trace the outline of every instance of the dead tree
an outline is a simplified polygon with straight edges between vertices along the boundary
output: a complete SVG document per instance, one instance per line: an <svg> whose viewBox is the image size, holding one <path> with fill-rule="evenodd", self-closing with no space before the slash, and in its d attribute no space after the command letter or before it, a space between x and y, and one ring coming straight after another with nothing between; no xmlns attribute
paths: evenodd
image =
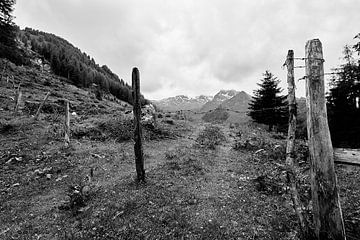
<svg viewBox="0 0 360 240"><path fill-rule="evenodd" d="M40 114L41 110L43 106L47 100L51 93L52 92L48 92L44 99L40 105L33 119L36 121L38 118Z"/></svg>
<svg viewBox="0 0 360 240"><path fill-rule="evenodd" d="M307 116L307 122L308 142L311 164L311 179L314 222L316 238L323 240L331 239L336 240L341 240L346 239L344 226L337 185L337 180L334 167L334 154L328 125L325 95L322 44L318 39L308 40L305 49L306 94Z"/></svg>
<svg viewBox="0 0 360 240"><path fill-rule="evenodd" d="M133 102L134 124L134 138L135 144L134 142L135 161L137 177L138 182L144 182L145 180L144 160L143 153L142 138L141 117L140 84L140 80L139 71L137 68L133 68L132 75L132 86Z"/></svg>
<svg viewBox="0 0 360 240"><path fill-rule="evenodd" d="M292 198L293 206L299 222L301 235L301 239L311 239L311 231L305 215L303 210L304 208L299 196L297 185L296 170L294 162L295 156L295 144L296 122L297 113L295 93L294 70L294 54L293 50L289 50L285 64L283 64L287 66L288 71L287 75L288 91L289 118L288 135L287 139L286 156L287 177L290 186L290 190Z"/></svg>

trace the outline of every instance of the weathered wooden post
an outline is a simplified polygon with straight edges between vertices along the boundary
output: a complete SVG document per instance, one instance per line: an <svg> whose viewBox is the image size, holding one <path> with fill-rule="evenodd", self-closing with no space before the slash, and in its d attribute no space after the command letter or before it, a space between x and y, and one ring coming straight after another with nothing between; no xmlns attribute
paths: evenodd
<svg viewBox="0 0 360 240"><path fill-rule="evenodd" d="M19 83L17 90L15 102L14 112L15 116L18 112L19 106L21 102L22 93L21 90L21 84Z"/></svg>
<svg viewBox="0 0 360 240"><path fill-rule="evenodd" d="M293 50L289 50L285 64L283 64L287 66L288 74L287 72L288 94L289 116L288 136L287 139L286 158L287 176L290 186L290 190L295 211L299 222L301 235L301 239L310 239L311 233L305 215L304 217L303 206L301 202L297 188L296 177L296 171L294 163L295 153L294 149L295 147L296 120L297 113L295 93L294 68L294 54Z"/></svg>
<svg viewBox="0 0 360 240"><path fill-rule="evenodd" d="M137 179L139 182L143 181L144 183L145 179L144 160L143 155L142 136L141 121L141 113L140 90L140 76L139 71L137 68L133 68L132 75L132 86L133 102L134 124L134 138L135 144L134 142L135 162L137 175Z"/></svg>
<svg viewBox="0 0 360 240"><path fill-rule="evenodd" d="M306 89L307 121L308 143L311 162L311 177L312 195L315 233L317 238L323 240L331 239L335 240L346 239L344 226L338 192L337 185L337 181L334 168L334 154L328 125L325 95L322 45L319 39L308 40L305 49L305 53Z"/></svg>
<svg viewBox="0 0 360 240"><path fill-rule="evenodd" d="M152 114L153 119L154 127L157 128L157 115L156 111L152 113Z"/></svg>
<svg viewBox="0 0 360 240"><path fill-rule="evenodd" d="M48 92L44 99L40 105L33 119L36 121L38 118L40 114L41 110L43 106L47 100L51 93L52 92Z"/></svg>
<svg viewBox="0 0 360 240"><path fill-rule="evenodd" d="M69 105L69 101L67 100L65 100L65 125L64 123L65 134L64 139L65 143L65 147L68 147L70 143L70 120Z"/></svg>

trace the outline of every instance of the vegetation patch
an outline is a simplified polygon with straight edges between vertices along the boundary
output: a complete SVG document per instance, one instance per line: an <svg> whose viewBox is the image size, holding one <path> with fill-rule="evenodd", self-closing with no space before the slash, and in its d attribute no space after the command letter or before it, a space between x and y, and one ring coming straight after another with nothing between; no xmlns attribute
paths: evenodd
<svg viewBox="0 0 360 240"><path fill-rule="evenodd" d="M217 108L212 111L207 112L202 118L205 122L218 123L222 123L226 121L229 117L230 116L228 112L224 109L219 107L220 108Z"/></svg>
<svg viewBox="0 0 360 240"><path fill-rule="evenodd" d="M104 141L113 139L118 142L128 141L132 139L134 130L133 119L121 117L115 117L111 115L106 119L91 118L87 120L80 124L75 125L72 129L72 133L73 137L79 139L84 138L88 138L94 140ZM147 140L176 139L180 134L180 132L176 131L176 128L168 126L164 124L157 123L155 126L153 122L143 122L142 125L144 139Z"/></svg>
<svg viewBox="0 0 360 240"><path fill-rule="evenodd" d="M199 133L199 135L196 140L197 143L202 146L209 149L215 149L217 145L221 145L220 144L225 142L226 140L226 138L224 134L218 126L212 125L207 125L204 130Z"/></svg>

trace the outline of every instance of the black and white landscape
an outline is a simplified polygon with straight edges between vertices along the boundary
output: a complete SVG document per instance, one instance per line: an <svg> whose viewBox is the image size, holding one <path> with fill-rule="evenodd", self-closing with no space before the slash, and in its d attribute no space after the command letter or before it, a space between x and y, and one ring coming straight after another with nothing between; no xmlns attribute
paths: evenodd
<svg viewBox="0 0 360 240"><path fill-rule="evenodd" d="M358 26L360 1L300 1L184 0L120 1L80 0L24 1L0 0L0 239L268 239L303 240L320 239L360 239L360 126L360 30Z"/></svg>

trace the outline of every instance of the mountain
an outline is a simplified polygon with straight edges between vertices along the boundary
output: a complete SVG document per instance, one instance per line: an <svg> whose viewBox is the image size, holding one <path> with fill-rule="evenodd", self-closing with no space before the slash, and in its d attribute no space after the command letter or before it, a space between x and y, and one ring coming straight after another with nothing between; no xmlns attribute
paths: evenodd
<svg viewBox="0 0 360 240"><path fill-rule="evenodd" d="M204 112L216 109L219 106L224 102L227 100L231 99L233 97L238 94L238 91L232 90L221 90L221 91L217 93L211 101L209 101L202 106L200 110L200 111Z"/></svg>
<svg viewBox="0 0 360 240"><path fill-rule="evenodd" d="M231 98L222 102L220 105L221 108L228 109L236 111L244 112L248 111L248 105L251 99L251 96L246 93L247 92L241 91Z"/></svg>
<svg viewBox="0 0 360 240"><path fill-rule="evenodd" d="M162 110L167 111L189 110L197 110L199 109L205 104L213 99L213 98L214 97L201 95L193 98L189 98L188 96L182 95L178 95L178 96L167 98L160 100L154 100L152 101L156 106Z"/></svg>
<svg viewBox="0 0 360 240"><path fill-rule="evenodd" d="M218 106L213 110L208 112L203 116L202 120L209 122L220 122L239 123L243 123L247 122L251 119L247 114L248 109L248 105L251 99L250 95L243 91L241 91L231 98L224 101Z"/></svg>
<svg viewBox="0 0 360 240"><path fill-rule="evenodd" d="M49 64L52 72L57 75L66 78L69 82L78 87L85 88L94 87L105 93L109 93L119 99L131 104L132 102L131 86L122 80L105 65L99 66L94 59L74 46L66 40L53 34L40 31L29 28L25 28L24 30L19 30L17 34L17 38L22 48L27 50L27 52L34 52L42 57L38 58L40 64L45 62ZM148 103L142 95L142 104Z"/></svg>

